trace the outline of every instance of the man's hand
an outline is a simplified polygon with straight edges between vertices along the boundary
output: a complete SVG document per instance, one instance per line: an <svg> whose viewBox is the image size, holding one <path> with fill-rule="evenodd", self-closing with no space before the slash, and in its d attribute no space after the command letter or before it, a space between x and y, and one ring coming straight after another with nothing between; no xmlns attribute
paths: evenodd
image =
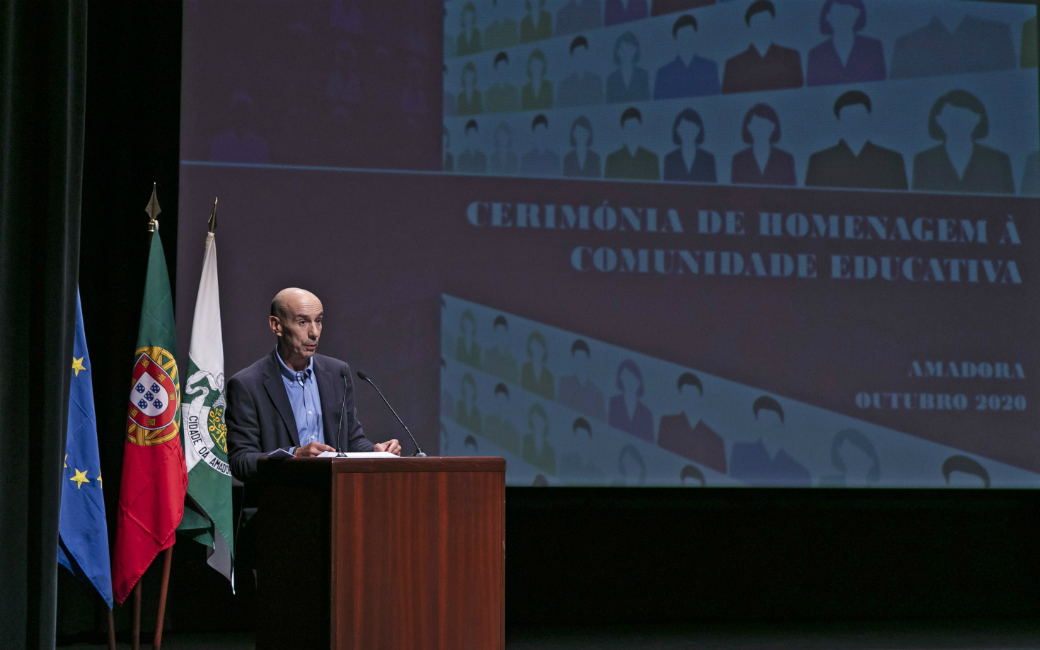
<svg viewBox="0 0 1040 650"><path fill-rule="evenodd" d="M388 452L400 456L401 454L401 447L397 439L392 439L386 442L375 444L373 449L378 452Z"/></svg>
<svg viewBox="0 0 1040 650"><path fill-rule="evenodd" d="M315 441L304 446L300 446L295 449L295 456L301 458L316 457L323 452L329 451L334 452L335 448Z"/></svg>

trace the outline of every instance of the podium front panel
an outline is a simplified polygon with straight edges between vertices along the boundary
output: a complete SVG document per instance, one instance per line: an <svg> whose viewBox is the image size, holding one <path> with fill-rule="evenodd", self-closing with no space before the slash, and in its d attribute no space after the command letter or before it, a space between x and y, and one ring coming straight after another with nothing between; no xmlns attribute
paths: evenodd
<svg viewBox="0 0 1040 650"><path fill-rule="evenodd" d="M373 648L479 650L504 648L505 462L499 458L343 459L290 460L268 464L261 507L263 534L258 546L260 615L257 637L258 650L293 640L293 647L352 649ZM284 557L294 552L289 540L304 532L316 545L310 562ZM320 629L287 631L301 624L301 613L311 611L315 617L302 617Z"/></svg>

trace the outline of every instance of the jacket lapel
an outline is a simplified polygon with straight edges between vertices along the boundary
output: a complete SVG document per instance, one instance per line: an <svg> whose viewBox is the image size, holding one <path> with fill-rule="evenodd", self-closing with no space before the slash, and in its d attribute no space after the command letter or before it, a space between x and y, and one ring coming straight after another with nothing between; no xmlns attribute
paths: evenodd
<svg viewBox="0 0 1040 650"><path fill-rule="evenodd" d="M336 447L339 419L340 400L338 398L336 379L326 367L323 360L315 355L315 375L317 382L322 413L323 429L325 444Z"/></svg>
<svg viewBox="0 0 1040 650"><path fill-rule="evenodd" d="M264 385L268 394L282 418L287 428L294 446L299 446L299 436L294 414L280 373L279 362L276 356L277 352L273 350L264 369Z"/></svg>

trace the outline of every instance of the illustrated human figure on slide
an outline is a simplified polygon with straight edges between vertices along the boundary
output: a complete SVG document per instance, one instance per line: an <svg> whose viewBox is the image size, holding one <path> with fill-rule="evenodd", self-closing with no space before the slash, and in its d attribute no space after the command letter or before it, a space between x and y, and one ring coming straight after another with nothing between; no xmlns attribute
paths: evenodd
<svg viewBox="0 0 1040 650"><path fill-rule="evenodd" d="M650 443L654 443L654 419L650 410L641 399L646 391L641 370L631 359L626 359L619 365L616 375L616 386L619 392L610 398L608 422L612 427L633 435Z"/></svg>
<svg viewBox="0 0 1040 650"><path fill-rule="evenodd" d="M525 175L538 176L558 176L561 172L561 164L559 155L549 147L550 137L548 120L544 114L537 114L532 121L531 128L534 146L522 156L520 164L520 172Z"/></svg>
<svg viewBox="0 0 1040 650"><path fill-rule="evenodd" d="M781 141L781 128L779 118L775 110L767 104L759 103L749 109L744 118L742 128L742 140L750 146L734 155L731 167L731 184L780 185L793 186L797 184L794 156L776 146Z"/></svg>
<svg viewBox="0 0 1040 650"><path fill-rule="evenodd" d="M979 143L989 135L990 122L985 106L976 96L966 90L953 90L940 97L933 105L928 122L928 135L941 144L915 155L913 167L913 189L923 191L975 193L1014 194L1015 188L1010 159L1006 153Z"/></svg>
<svg viewBox="0 0 1040 650"><path fill-rule="evenodd" d="M716 183L717 179L714 155L705 150L701 146L705 139L703 120L698 113L690 108L686 108L677 115L673 123L672 140L678 147L665 156L663 178L667 181Z"/></svg>
<svg viewBox="0 0 1040 650"><path fill-rule="evenodd" d="M494 56L493 63L493 72L494 82L486 91L484 95L484 108L486 113L502 113L517 112L520 108L520 97L516 86L510 82L510 63L508 54L503 51Z"/></svg>
<svg viewBox="0 0 1040 650"><path fill-rule="evenodd" d="M745 20L752 43L746 51L729 59L726 63L723 75L722 93L726 94L801 87L803 83L801 59L798 50L779 45L774 42L777 7L768 0L755 0L745 13Z"/></svg>
<svg viewBox="0 0 1040 650"><path fill-rule="evenodd" d="M605 164L604 178L643 180L660 180L659 156L641 146L643 128L641 111L632 106L622 113L620 121L623 143L622 147L608 155Z"/></svg>
<svg viewBox="0 0 1040 650"><path fill-rule="evenodd" d="M871 120L872 104L869 96L858 90L844 92L835 102L833 112L841 128L842 136L837 145L812 154L809 161L805 186L907 190L908 185L904 161L900 153L879 146L870 141L870 133L875 128Z"/></svg>
<svg viewBox="0 0 1040 650"><path fill-rule="evenodd" d="M886 70L883 46L880 40L859 33L867 26L867 10L863 0L826 0L820 12L820 32L829 38L811 49L808 54L806 85L813 86L880 81L886 78Z"/></svg>
<svg viewBox="0 0 1040 650"><path fill-rule="evenodd" d="M476 319L471 310L465 310L460 317L460 334L457 340L455 358L461 363L477 369L481 368L481 349L476 340Z"/></svg>
<svg viewBox="0 0 1040 650"><path fill-rule="evenodd" d="M525 14L521 21L519 39L521 44L552 38L552 14L545 9L546 0L524 0Z"/></svg>
<svg viewBox="0 0 1040 650"><path fill-rule="evenodd" d="M570 135L571 150L563 158L563 175L567 177L588 178L599 178L601 174L601 163L599 154L592 150L593 136L592 125L586 116L579 116L571 126Z"/></svg>
<svg viewBox="0 0 1040 650"><path fill-rule="evenodd" d="M634 34L630 31L626 31L619 36L615 43L613 54L613 62L616 69L608 75L606 85L606 103L638 102L649 100L650 96L649 74L646 70L638 65L641 53L640 43Z"/></svg>
<svg viewBox="0 0 1040 650"><path fill-rule="evenodd" d="M485 154L478 149L479 128L476 120L470 119L464 127L464 139L465 149L458 155L456 169L459 173L482 174L487 172L487 160Z"/></svg>
<svg viewBox="0 0 1040 650"><path fill-rule="evenodd" d="M483 104L481 91L477 89L477 72L475 64L469 60L464 66L460 79L462 90L458 95L455 111L458 116L465 116L478 115L483 112Z"/></svg>
<svg viewBox="0 0 1040 650"><path fill-rule="evenodd" d="M585 36L577 36L572 41L569 48L571 64L574 71L569 75L559 82L556 98L556 105L561 108L566 107L590 105L604 103L604 91L603 80L601 76L591 71L589 66L590 62L589 43Z"/></svg>
<svg viewBox="0 0 1040 650"><path fill-rule="evenodd" d="M521 455L521 444L519 432L510 418L511 405L509 388L504 383L499 383L494 387L492 403L483 421L483 435L487 440L516 455Z"/></svg>
<svg viewBox="0 0 1040 650"><path fill-rule="evenodd" d="M581 339L576 339L571 346L571 359L574 373L562 377L559 385L558 402L562 405L575 410L591 418L601 421L606 421L604 393L596 386L592 378L590 366L591 362L591 352L589 344Z"/></svg>
<svg viewBox="0 0 1040 650"><path fill-rule="evenodd" d="M463 8L460 18L461 28L456 40L455 54L460 57L480 53L482 49L481 33L476 27L477 16L475 6L473 2L466 2Z"/></svg>
<svg viewBox="0 0 1040 650"><path fill-rule="evenodd" d="M661 416L657 439L658 446L725 475L727 468L724 440L701 419L703 411L703 386L699 378L692 372L687 372L680 375L677 382L677 388L683 408L679 413Z"/></svg>
<svg viewBox="0 0 1040 650"><path fill-rule="evenodd" d="M507 382L515 384L519 382L519 368L517 360L511 351L510 324L504 315L498 314L492 322L492 344L484 350L484 371Z"/></svg>
<svg viewBox="0 0 1040 650"><path fill-rule="evenodd" d="M477 405L477 389L475 380L471 373L467 373L462 377L460 388L461 397L456 406L456 422L461 426L479 435L483 429L483 423L482 414Z"/></svg>
<svg viewBox="0 0 1040 650"><path fill-rule="evenodd" d="M554 376L546 366L548 359L548 350L545 338L541 332L535 331L528 336L526 347L528 360L521 366L521 385L523 389L549 400L555 400L555 391Z"/></svg>
<svg viewBox="0 0 1040 650"><path fill-rule="evenodd" d="M718 64L713 60L697 55L698 23L692 15L684 14L674 21L671 32L676 48L677 53L675 58L657 70L654 87L654 99L668 99L699 96L715 95L720 92Z"/></svg>
<svg viewBox="0 0 1040 650"><path fill-rule="evenodd" d="M784 428L784 412L780 404L772 397L762 396L753 401L752 408L756 427L753 435L759 436L752 442L737 442L733 444L730 457L729 476L748 485L769 486L811 487L811 476L809 471L782 447L789 443L791 434Z"/></svg>
<svg viewBox="0 0 1040 650"><path fill-rule="evenodd" d="M534 49L527 58L526 72L528 81L521 89L521 111L545 110L553 108L553 84L545 77L547 65L546 57L541 49Z"/></svg>
<svg viewBox="0 0 1040 650"><path fill-rule="evenodd" d="M519 159L516 153L512 148L512 131L508 123L502 122L496 126L493 134L494 142L494 149L489 159L489 173L497 175L516 175L519 171Z"/></svg>

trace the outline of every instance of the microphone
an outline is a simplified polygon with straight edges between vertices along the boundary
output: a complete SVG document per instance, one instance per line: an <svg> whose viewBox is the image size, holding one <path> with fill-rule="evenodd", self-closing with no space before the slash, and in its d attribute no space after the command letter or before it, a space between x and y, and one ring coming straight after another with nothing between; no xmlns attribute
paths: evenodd
<svg viewBox="0 0 1040 650"><path fill-rule="evenodd" d="M339 420L336 439L336 450L338 456L343 454L341 446L342 430L342 425L345 413L346 399L348 388L348 382L349 374L346 369L342 369L341 374L344 385L343 397L341 403L341 410L339 416Z"/></svg>
<svg viewBox="0 0 1040 650"><path fill-rule="evenodd" d="M416 448L416 451L412 457L428 457L421 449L408 428L377 387L363 371L358 370L357 375L361 380L370 384L376 391L384 402L394 415L409 436Z"/></svg>

